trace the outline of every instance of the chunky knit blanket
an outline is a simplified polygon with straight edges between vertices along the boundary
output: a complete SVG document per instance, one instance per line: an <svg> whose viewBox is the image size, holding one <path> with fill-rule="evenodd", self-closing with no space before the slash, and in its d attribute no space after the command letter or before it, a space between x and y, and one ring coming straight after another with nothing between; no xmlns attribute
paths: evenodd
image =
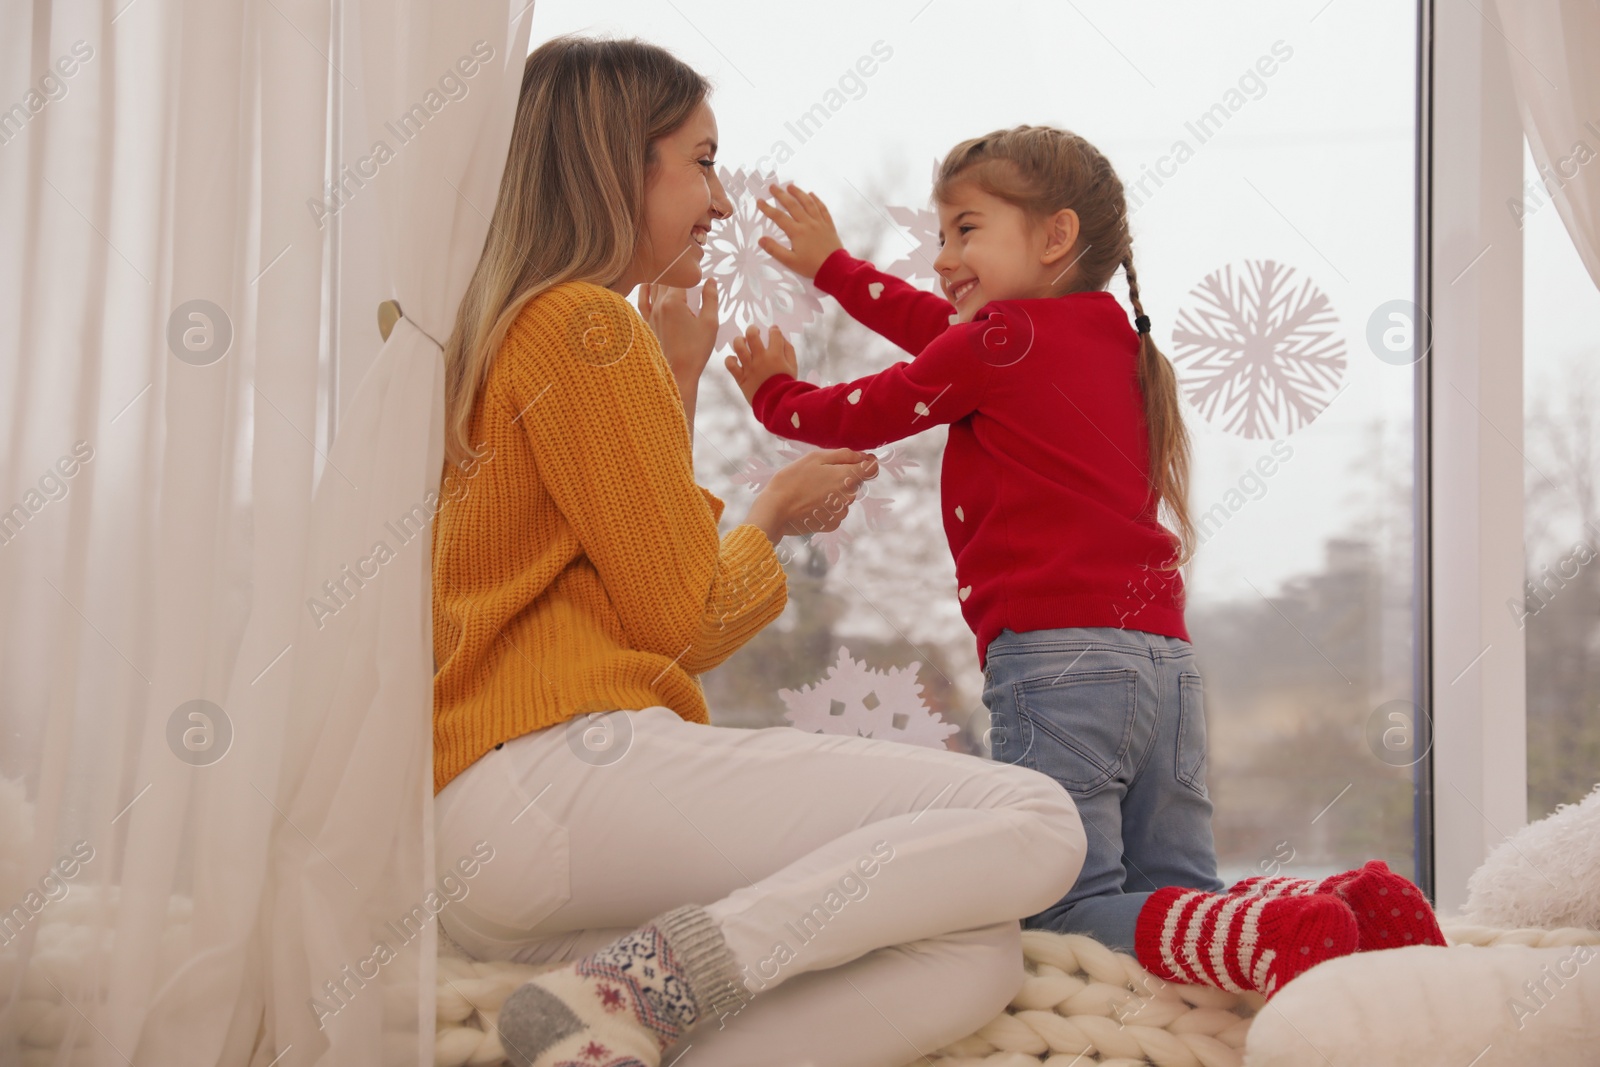
<svg viewBox="0 0 1600 1067"><path fill-rule="evenodd" d="M1085 936L1028 930L1022 933L1027 979L1007 1010L973 1034L928 1055L934 1067L1025 1067L1032 1065L1091 1067L1241 1067L1250 1023L1263 1002L1261 996L1167 983L1149 974L1131 955L1118 953ZM442 936L438 973L436 1067L496 1067L506 1061L493 1025L500 1005L524 980L560 964L536 966L470 960ZM1600 943L1600 930L1501 930L1445 919L1441 925L1452 946L1514 945L1536 947Z"/></svg>
<svg viewBox="0 0 1600 1067"><path fill-rule="evenodd" d="M1466 1048L1461 1065L1480 1055L1480 1067L1502 1062L1580 1062L1560 1051L1537 1058L1503 1058L1513 1045L1552 1044L1600 1031L1600 997L1585 1015L1592 985L1567 990L1569 982L1592 982L1586 961L1600 956L1578 946L1600 946L1600 791L1599 785L1581 803L1564 805L1499 845L1469 881L1469 899L1461 917L1440 919L1450 949L1412 948L1400 953L1471 951L1470 946L1516 949L1497 957L1500 983L1470 1019L1452 1028L1466 1041L1486 1026L1516 1030L1516 1039L1495 1037L1505 1049ZM968 1036L915 1062L927 1067L1027 1067L1041 1063L1049 1067L1243 1067L1247 1037L1262 997L1166 983L1145 971L1135 959L1082 936L1023 931L1026 981L1005 1012ZM512 990L545 967L472 961L442 935L438 975L436 1064L441 1067L497 1065L505 1061L494 1027L496 1010ZM1356 955L1315 968L1296 983L1340 972L1338 981L1305 984L1295 1010L1321 1018L1343 985L1365 988L1369 1000L1338 1005L1381 1027L1384 1004L1445 1013L1460 1006L1442 986L1418 1004L1387 992L1392 960ZM1447 1036L1430 1027L1451 1025L1442 1017L1430 1023L1415 1017L1399 1025L1426 1038L1437 1057ZM1297 1025L1271 1012L1256 1044L1283 1044L1268 1036ZM1257 1062L1301 1062L1292 1047ZM1362 1063L1363 1052L1349 1042L1341 1062ZM1472 971L1477 959L1465 956L1452 972ZM1417 976L1399 974L1402 987L1414 987ZM1367 1035L1382 1044L1389 1034ZM1279 1008L1292 988L1273 1002ZM1521 983L1537 978L1539 989Z"/></svg>

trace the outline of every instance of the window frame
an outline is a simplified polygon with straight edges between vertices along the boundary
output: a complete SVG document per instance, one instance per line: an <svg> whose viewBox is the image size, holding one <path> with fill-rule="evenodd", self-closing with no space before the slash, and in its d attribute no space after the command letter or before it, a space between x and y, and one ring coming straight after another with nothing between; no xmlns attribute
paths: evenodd
<svg viewBox="0 0 1600 1067"><path fill-rule="evenodd" d="M1505 602L1522 591L1525 572L1523 525L1524 461L1521 234L1505 204L1521 190L1523 135L1505 42L1493 3L1420 0L1418 46L1417 302L1423 310L1416 339L1425 355L1416 365L1417 522L1416 703L1425 710L1416 737L1427 753L1417 768L1418 881L1443 913L1457 912L1466 901L1466 882L1494 846L1527 822L1526 697L1525 640Z"/></svg>

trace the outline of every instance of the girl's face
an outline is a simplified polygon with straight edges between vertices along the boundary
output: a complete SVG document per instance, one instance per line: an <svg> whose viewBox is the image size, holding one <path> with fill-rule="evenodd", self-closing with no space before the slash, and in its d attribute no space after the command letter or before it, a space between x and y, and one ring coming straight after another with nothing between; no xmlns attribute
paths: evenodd
<svg viewBox="0 0 1600 1067"><path fill-rule="evenodd" d="M629 271L615 288L625 294L641 283L655 283L687 289L699 285L704 246L714 218L727 217L733 209L714 169L718 127L708 103L703 100L682 126L654 142L655 160L646 188L644 240Z"/></svg>
<svg viewBox="0 0 1600 1067"><path fill-rule="evenodd" d="M1020 208L978 188L974 182L963 181L950 188L948 200L938 204L941 250L934 263L947 298L956 306L958 322L969 322L983 305L992 300L1028 299L1052 296L1064 291L1077 254L1078 216L1066 208L1038 224Z"/></svg>

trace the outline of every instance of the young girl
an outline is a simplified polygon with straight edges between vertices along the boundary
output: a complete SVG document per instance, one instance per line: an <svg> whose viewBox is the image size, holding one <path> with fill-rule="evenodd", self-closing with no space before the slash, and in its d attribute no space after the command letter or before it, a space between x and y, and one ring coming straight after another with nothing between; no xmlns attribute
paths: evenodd
<svg viewBox="0 0 1600 1067"><path fill-rule="evenodd" d="M1421 892L1378 861L1321 882L1252 878L1220 894L1206 792L1204 692L1184 623L1181 567L1195 535L1186 504L1189 452L1172 367L1154 344L1140 301L1121 182L1104 156L1079 136L1058 129L1023 126L964 141L947 154L935 182L942 248L934 264L947 300L877 270L844 251L825 204L797 187L771 187L778 205L759 204L790 241L761 240L765 251L836 298L853 317L916 356L878 373L824 388L797 381L793 349L774 328L765 345L753 326L725 362L760 421L772 432L823 447L873 448L946 423L949 428L941 478L943 523L956 564L956 596L977 638L995 758L1048 773L1072 795L1088 831L1088 856L1072 891L1023 925L1088 935L1127 952L1163 978L1270 995L1315 963L1362 948L1445 942ZM1135 325L1105 287L1120 265L1126 276ZM1157 521L1164 502L1178 535Z"/></svg>

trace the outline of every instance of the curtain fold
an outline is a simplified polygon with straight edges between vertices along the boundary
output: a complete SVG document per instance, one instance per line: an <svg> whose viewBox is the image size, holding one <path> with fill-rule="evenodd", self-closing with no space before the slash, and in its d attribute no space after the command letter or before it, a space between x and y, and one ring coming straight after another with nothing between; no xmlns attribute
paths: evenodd
<svg viewBox="0 0 1600 1067"><path fill-rule="evenodd" d="M0 17L0 68L17 73L0 100L0 711L0 1062L24 1064L429 1064L433 1061L435 876L432 851L430 536L442 451L442 340L482 247L509 140L533 8L524 0L224 3L142 0L136 3L10 5ZM394 297L407 316L384 343L376 328L376 301Z"/></svg>
<svg viewBox="0 0 1600 1067"><path fill-rule="evenodd" d="M1522 123L1539 176L1510 207L1522 217L1547 203L1554 203L1593 282L1600 287L1600 3L1595 0L1498 0L1498 13L1506 43Z"/></svg>

